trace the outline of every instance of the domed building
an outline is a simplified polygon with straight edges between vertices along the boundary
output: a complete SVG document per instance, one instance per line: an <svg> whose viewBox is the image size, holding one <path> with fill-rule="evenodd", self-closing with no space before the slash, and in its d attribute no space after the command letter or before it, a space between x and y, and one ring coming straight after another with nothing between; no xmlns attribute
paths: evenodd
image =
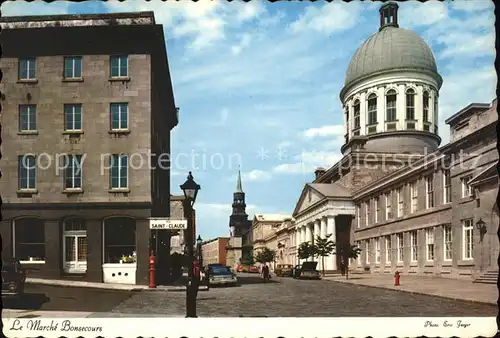
<svg viewBox="0 0 500 338"><path fill-rule="evenodd" d="M450 143L440 147L441 139L438 134L438 98L443 81L438 71L432 50L416 32L399 27L397 3L385 3L379 10L380 25L378 31L369 37L354 54L348 66L344 86L339 95L344 111L345 144L340 148L344 158L326 169L317 168L313 182L305 184L292 216L295 220L296 248L306 242L314 242L317 236L335 241L337 253L325 258L325 270L331 273L339 272L348 265L352 273L400 273L468 279L485 282L496 282L498 274L497 260L499 253L499 243L496 237L499 221L497 200L498 184L496 140L496 98L490 103L472 103L446 120L450 128ZM358 259L348 259L341 249L355 245L362 250ZM324 269L320 258L318 269Z"/></svg>

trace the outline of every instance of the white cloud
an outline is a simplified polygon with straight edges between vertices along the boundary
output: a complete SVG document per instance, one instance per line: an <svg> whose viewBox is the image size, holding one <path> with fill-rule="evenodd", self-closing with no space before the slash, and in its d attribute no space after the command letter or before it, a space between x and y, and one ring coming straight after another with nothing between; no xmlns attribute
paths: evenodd
<svg viewBox="0 0 500 338"><path fill-rule="evenodd" d="M401 27L412 27L427 26L448 20L448 7L445 2L435 1L429 1L424 3L416 2L409 2L400 7L398 21Z"/></svg>
<svg viewBox="0 0 500 338"><path fill-rule="evenodd" d="M308 138L321 137L336 135L343 135L344 131L344 126L342 125L327 125L322 127L314 128L310 128L303 132L304 136Z"/></svg>
<svg viewBox="0 0 500 338"><path fill-rule="evenodd" d="M355 2L348 3L336 2L331 3L326 3L320 7L315 4L309 5L299 19L291 24L292 30L296 32L302 32L308 29L325 34L329 34L346 30L351 28L358 22L360 9L359 3Z"/></svg>
<svg viewBox="0 0 500 338"><path fill-rule="evenodd" d="M294 157L295 162L291 163L287 163L279 165L273 168L273 171L277 173L304 173L308 174L313 173L316 168L321 167L329 168L339 161L342 157L340 153L336 152L318 151L305 151L300 154Z"/></svg>
<svg viewBox="0 0 500 338"><path fill-rule="evenodd" d="M248 172L241 172L242 180L244 182L267 181L271 178L271 173L261 170L255 169ZM231 182L235 182L238 176L234 175L228 180Z"/></svg>
<svg viewBox="0 0 500 338"><path fill-rule="evenodd" d="M235 56L236 55L240 54L242 50L246 48L250 45L252 38L252 36L248 33L244 33L241 38L238 44L233 46L232 47L232 52Z"/></svg>
<svg viewBox="0 0 500 338"><path fill-rule="evenodd" d="M495 36L494 31L484 35L478 33L466 32L450 32L449 34L440 36L435 39L437 42L446 45L446 47L439 55L440 58L445 58L456 57L460 55L467 54L472 55L470 56L481 54L491 54L495 53L495 49L494 45L495 41ZM462 42L466 40L470 42L466 44Z"/></svg>
<svg viewBox="0 0 500 338"><path fill-rule="evenodd" d="M493 1L489 0L460 0L458 1L453 1L451 4L452 8L457 10L471 12L484 10L489 9L493 10L494 9L494 5Z"/></svg>
<svg viewBox="0 0 500 338"><path fill-rule="evenodd" d="M3 3L1 7L2 16L13 16L36 15L49 15L66 14L68 13L68 9L72 2L66 1L60 1L48 3L44 1L35 1L31 2L19 1L9 1Z"/></svg>

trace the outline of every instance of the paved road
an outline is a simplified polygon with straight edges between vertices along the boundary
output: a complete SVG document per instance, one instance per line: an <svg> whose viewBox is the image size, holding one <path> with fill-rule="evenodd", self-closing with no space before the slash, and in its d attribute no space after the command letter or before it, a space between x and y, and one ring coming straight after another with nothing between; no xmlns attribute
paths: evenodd
<svg viewBox="0 0 500 338"><path fill-rule="evenodd" d="M198 294L198 317L277 316L287 317L356 316L460 316L496 316L498 312L497 306L479 304L420 295L322 280L295 280L288 278L278 278L264 284L259 276L242 274L240 278L242 283L241 287L214 288ZM91 315L92 317L113 316L129 316L133 314L152 315L185 316L185 292L143 292L135 294L112 309L112 313Z"/></svg>
<svg viewBox="0 0 500 338"><path fill-rule="evenodd" d="M3 308L8 309L38 310L47 311L73 311L96 312L108 312L118 305L132 296L133 292L97 289L66 287L29 284L25 284L25 294L21 299L13 301L7 298L3 300Z"/></svg>

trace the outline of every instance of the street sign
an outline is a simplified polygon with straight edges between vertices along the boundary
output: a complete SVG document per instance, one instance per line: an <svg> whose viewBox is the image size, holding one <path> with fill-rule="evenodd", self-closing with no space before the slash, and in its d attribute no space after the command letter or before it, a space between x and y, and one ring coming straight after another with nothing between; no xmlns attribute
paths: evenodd
<svg viewBox="0 0 500 338"><path fill-rule="evenodd" d="M150 229L159 230L182 230L187 229L187 220L174 220L163 218L156 218L154 219L150 219Z"/></svg>

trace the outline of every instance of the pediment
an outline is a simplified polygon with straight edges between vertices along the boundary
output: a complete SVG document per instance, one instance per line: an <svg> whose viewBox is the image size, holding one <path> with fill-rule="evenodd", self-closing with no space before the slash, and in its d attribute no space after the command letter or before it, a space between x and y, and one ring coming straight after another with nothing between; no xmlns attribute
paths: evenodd
<svg viewBox="0 0 500 338"><path fill-rule="evenodd" d="M303 189L294 211L293 216L294 217L311 206L326 198L326 196L320 193L320 192L313 188L308 184L306 184Z"/></svg>

